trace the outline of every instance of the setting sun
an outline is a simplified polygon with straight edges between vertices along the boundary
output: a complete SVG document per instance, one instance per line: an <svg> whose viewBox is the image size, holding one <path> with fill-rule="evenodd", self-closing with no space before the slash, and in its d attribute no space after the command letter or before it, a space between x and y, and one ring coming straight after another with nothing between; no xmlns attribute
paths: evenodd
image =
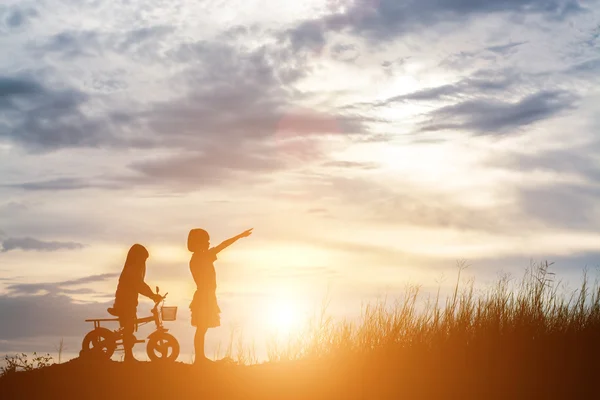
<svg viewBox="0 0 600 400"><path fill-rule="evenodd" d="M301 304L297 298L280 296L273 296L272 300L267 307L265 315L265 325L267 330L277 334L290 334L303 327L306 320L306 309Z"/></svg>

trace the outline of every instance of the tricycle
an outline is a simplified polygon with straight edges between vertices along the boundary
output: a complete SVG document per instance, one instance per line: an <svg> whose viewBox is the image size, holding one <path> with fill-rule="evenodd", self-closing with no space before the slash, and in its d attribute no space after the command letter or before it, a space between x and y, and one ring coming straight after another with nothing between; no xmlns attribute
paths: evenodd
<svg viewBox="0 0 600 400"><path fill-rule="evenodd" d="M163 305L168 292L159 301L157 301L151 311L151 316L136 319L135 324L135 331L137 332L138 326L153 322L155 323L156 329L147 337L146 351L150 361L175 361L179 355L180 347L176 338L172 335L168 333L168 329L163 327L163 321L172 321L176 320L177 306L168 307ZM123 328L112 330L100 325L104 322L118 322L119 318L100 318L98 319L86 319L85 322L93 322L95 328L87 333L82 342L82 349L80 352L80 357L84 357L95 356L100 358L109 359L115 351L123 349ZM135 343L144 343L146 340L139 340L136 338ZM156 293L159 294L159 288L156 286Z"/></svg>

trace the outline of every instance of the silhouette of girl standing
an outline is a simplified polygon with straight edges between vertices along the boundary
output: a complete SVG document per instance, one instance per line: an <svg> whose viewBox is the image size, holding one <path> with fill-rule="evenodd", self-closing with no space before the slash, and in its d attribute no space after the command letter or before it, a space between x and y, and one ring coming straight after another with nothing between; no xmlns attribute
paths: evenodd
<svg viewBox="0 0 600 400"><path fill-rule="evenodd" d="M205 335L208 328L220 326L220 309L217 303L216 294L216 272L213 264L217 259L218 253L241 238L249 236L252 232L252 228L236 236L224 241L216 247L210 248L209 233L202 229L192 229L188 236L188 250L193 253L190 262L190 270L197 287L190 305L192 325L196 327L196 331L194 339L195 357L194 363L198 364L207 360L204 351Z"/></svg>

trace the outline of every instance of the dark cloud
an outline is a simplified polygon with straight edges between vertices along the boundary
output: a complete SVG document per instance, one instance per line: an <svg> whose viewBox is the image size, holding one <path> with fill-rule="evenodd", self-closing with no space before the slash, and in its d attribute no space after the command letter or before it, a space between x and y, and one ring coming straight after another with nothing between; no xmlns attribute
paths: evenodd
<svg viewBox="0 0 600 400"><path fill-rule="evenodd" d="M123 183L116 179L110 178L101 178L97 177L79 178L71 177L69 178L60 178L37 181L16 183L12 184L6 184L0 185L2 187L16 188L28 191L65 191L87 189L91 188L114 189L113 190L127 188Z"/></svg>
<svg viewBox="0 0 600 400"><path fill-rule="evenodd" d="M6 286L7 293L0 296L0 319L11 323L0 324L0 340L19 340L38 337L77 337L79 341L91 326L83 321L87 318L107 316L106 309L111 303L100 303L96 302L88 303L75 302L69 295L80 294L90 295L97 293L89 288L79 286L118 278L118 274L106 273L58 282L34 283L13 283Z"/></svg>
<svg viewBox="0 0 600 400"><path fill-rule="evenodd" d="M110 306L110 303L93 303L83 304L75 303L69 296L56 294L48 294L39 296L28 295L16 296L0 295L0 318L7 323L0 324L0 340L18 340L43 336L61 338L59 337L76 336L82 338L86 331L93 327L88 323L83 321L87 318L107 316L106 308Z"/></svg>
<svg viewBox="0 0 600 400"><path fill-rule="evenodd" d="M147 126L172 142L183 141L196 144L195 148L199 150L218 136L220 143L227 142L229 146L243 145L248 141L270 138L279 130L283 128L280 123L284 118L297 115L293 102L297 95L291 85L306 75L308 67L304 58L293 54L290 49L264 46L250 50L221 43L197 42L182 46L173 53L173 58L189 66L183 77L188 94L178 100L156 105L146 114ZM319 123L320 118L315 115L297 119L305 124L294 127L300 136L310 130L323 131L324 125Z"/></svg>
<svg viewBox="0 0 600 400"><path fill-rule="evenodd" d="M484 60L492 63L496 62L499 58L507 58L518 52L518 48L530 42L527 41L517 42L511 42L508 43L490 46L474 51L460 51L449 55L440 62L439 67L446 69L453 69L460 70L469 69L476 62Z"/></svg>
<svg viewBox="0 0 600 400"><path fill-rule="evenodd" d="M386 106L397 102L416 101L453 100L463 99L470 96L488 96L495 93L504 93L523 82L519 74L512 71L480 71L467 78L461 80L456 83L430 88L419 90L415 92L393 97L381 102L375 104L378 106Z"/></svg>
<svg viewBox="0 0 600 400"><path fill-rule="evenodd" d="M0 138L9 139L32 149L41 150L75 147L88 147L118 141L111 133L111 127L127 118L119 112L103 117L90 117L82 109L90 97L81 91L70 89L52 89L43 85L32 78L22 77L0 77Z"/></svg>
<svg viewBox="0 0 600 400"><path fill-rule="evenodd" d="M0 103L7 107L9 106L8 101L11 97L16 96L40 94L44 92L44 88L36 82L27 79L0 77L0 99L8 103Z"/></svg>
<svg viewBox="0 0 600 400"><path fill-rule="evenodd" d="M5 94L0 105L0 135L29 148L51 150L67 147L100 147L183 148L187 151L200 151L213 146L245 147L250 142L270 140L275 135L353 134L365 132L364 119L356 116L302 111L293 105L305 95L292 86L309 72L307 56L284 46L264 45L253 49L236 43L199 41L186 43L165 51L164 59L178 67L181 73L171 78L172 88L179 95L167 101L148 102L130 109L116 109L101 97L70 89L53 89L31 78L6 77L0 82ZM135 58L130 47L152 42L154 37L168 34L170 27L128 32L123 42L109 46L92 32L74 34L70 32L60 34L42 46L43 51L77 54L95 49L116 49L131 58ZM92 101L101 103L103 113L92 115L85 113ZM49 182L49 186L64 184L78 186L80 182ZM37 189L39 185L34 182L33 187Z"/></svg>
<svg viewBox="0 0 600 400"><path fill-rule="evenodd" d="M91 186L89 180L74 178L58 178L43 181L31 182L26 182L15 184L2 185L2 186L34 191L49 191L72 190L87 188Z"/></svg>
<svg viewBox="0 0 600 400"><path fill-rule="evenodd" d="M96 293L93 290L86 288L73 289L69 287L105 281L105 280L118 278L119 274L113 273L105 273L59 282L33 283L14 283L7 286L6 289L11 296L35 295L41 292L47 292L53 294L87 294Z"/></svg>
<svg viewBox="0 0 600 400"><path fill-rule="evenodd" d="M12 250L35 251L47 251L70 250L74 250L83 248L84 244L73 242L69 242L43 241L29 237L19 238L13 238L9 237L2 240L2 247L1 252L7 252Z"/></svg>
<svg viewBox="0 0 600 400"><path fill-rule="evenodd" d="M474 73L453 83L422 89L412 92L392 97L376 102L367 102L352 104L344 107L351 110L367 108L392 106L398 103L414 102L419 101L429 102L434 101L449 101L458 102L467 99L486 99L491 96L505 95L510 94L514 91L522 91L524 85L532 85L533 77L526 76L511 69L502 69L500 70L481 70Z"/></svg>
<svg viewBox="0 0 600 400"><path fill-rule="evenodd" d="M482 135L493 135L513 133L515 129L532 124L538 121L552 117L564 111L573 107L577 97L569 92L561 91L541 91L522 98L516 102L512 102L492 99L481 99L469 100L436 109L428 114L429 120L424 123L420 131L457 130L466 130Z"/></svg>
<svg viewBox="0 0 600 400"><path fill-rule="evenodd" d="M16 6L8 7L0 5L0 28L4 25L5 28L9 30L17 29L27 24L29 20L37 16L38 14L36 10L32 8L28 7L18 7ZM0 30L0 34L2 32L1 28Z"/></svg>
<svg viewBox="0 0 600 400"><path fill-rule="evenodd" d="M146 61L176 66L177 74L166 77L175 96L165 100L158 98L118 109L100 94L56 87L28 77L6 77L0 84L6 94L0 98L0 139L5 138L30 150L43 151L80 147L125 148L158 149L177 155L131 162L128 170L118 176L99 177L62 176L57 178L11 183L2 186L32 191L80 190L95 187L114 189L130 187L137 184L157 184L183 188L201 184L219 183L232 178L251 179L260 174L267 175L277 170L322 157L318 144L319 138L329 135L365 135L368 120L348 112L322 112L298 108L294 105L310 96L295 89L294 85L310 73L310 55L284 45L249 46L234 41L238 33L250 31L242 27L235 28L229 37L221 35L220 41L160 42L170 36L174 29L164 25L115 35L91 31L65 31L39 43L31 44L30 48L43 59L53 55L64 57L103 57L104 52L113 51L133 60L146 50ZM99 90L111 92L112 77L98 83Z"/></svg>
<svg viewBox="0 0 600 400"><path fill-rule="evenodd" d="M487 47L486 50L491 52L500 54L505 55L514 50L515 48L527 43L527 41L524 41L520 42L511 42L506 44Z"/></svg>
<svg viewBox="0 0 600 400"><path fill-rule="evenodd" d="M421 29L431 29L434 24L449 22L461 22L478 15L507 13L536 14L559 19L584 10L577 0L486 0L480 1L442 0L401 1L393 0L356 0L344 11L331 14L316 20L303 22L287 32L291 44L296 48L305 48L320 49L326 44L328 32L336 32L345 31L368 38L372 42L378 44Z"/></svg>
<svg viewBox="0 0 600 400"><path fill-rule="evenodd" d="M331 114L295 107L295 101L301 96L292 85L306 75L308 68L304 56L295 54L289 48L264 46L252 49L220 43L202 41L182 45L171 56L189 67L181 76L186 85L183 97L153 106L139 117L144 127L157 136L157 146L183 148L183 152L172 156L132 163L130 167L134 174L123 181L145 183L170 182L178 187L192 183L205 184L219 183L233 176L253 179L252 174L267 174L305 161L318 159L322 156L317 143L320 137L331 135L358 135L366 132L365 119L349 114Z"/></svg>

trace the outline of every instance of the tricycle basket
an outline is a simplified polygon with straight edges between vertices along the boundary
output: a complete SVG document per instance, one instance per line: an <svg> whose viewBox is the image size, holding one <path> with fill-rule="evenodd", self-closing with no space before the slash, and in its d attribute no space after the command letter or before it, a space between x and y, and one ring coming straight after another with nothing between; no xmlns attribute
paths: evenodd
<svg viewBox="0 0 600 400"><path fill-rule="evenodd" d="M177 308L176 306L163 306L161 310L162 318L163 321L174 321L176 320Z"/></svg>

